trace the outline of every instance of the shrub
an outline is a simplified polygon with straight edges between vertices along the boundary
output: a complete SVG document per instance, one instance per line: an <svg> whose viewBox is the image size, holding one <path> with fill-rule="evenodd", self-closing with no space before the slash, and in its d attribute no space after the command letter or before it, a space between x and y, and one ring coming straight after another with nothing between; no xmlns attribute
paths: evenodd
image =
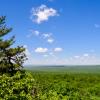
<svg viewBox="0 0 100 100"><path fill-rule="evenodd" d="M14 76L10 76L9 74L4 74L1 76L0 77L0 99L3 100L3 99L8 100L19 100L17 99L24 100L32 100L33 96L32 97L32 92L34 80L30 73L26 72L22 72L18 71Z"/></svg>

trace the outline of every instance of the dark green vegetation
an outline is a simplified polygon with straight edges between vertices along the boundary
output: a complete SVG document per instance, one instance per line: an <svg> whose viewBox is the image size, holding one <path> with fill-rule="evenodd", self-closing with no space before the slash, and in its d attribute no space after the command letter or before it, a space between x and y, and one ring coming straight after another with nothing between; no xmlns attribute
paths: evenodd
<svg viewBox="0 0 100 100"><path fill-rule="evenodd" d="M25 53L23 52L25 52L25 48L21 47L23 46L12 47L13 43L15 42L14 39L15 37L14 36L7 40L4 40L4 36L8 34L12 29L7 27L6 28L5 20L5 16L0 16L0 100L33 100L33 95L34 95L32 91L34 90L33 88L34 80L31 74L30 74L22 69L23 68L23 64L26 59Z"/></svg>
<svg viewBox="0 0 100 100"><path fill-rule="evenodd" d="M31 74L30 74L26 72L21 72L19 71L17 72L12 76L8 74L6 74L0 75L0 100L33 100L32 97L33 99L32 94L33 94L32 92L34 81L34 80Z"/></svg>
<svg viewBox="0 0 100 100"><path fill-rule="evenodd" d="M44 72L44 71L49 72L53 72L66 73L66 72L69 73L67 72L74 73L72 72L77 73L100 73L100 65L85 65L73 66L69 65L71 66L28 66L24 68L26 69L35 71L39 71Z"/></svg>
<svg viewBox="0 0 100 100"><path fill-rule="evenodd" d="M100 100L100 66L70 66L68 67L64 66L55 66L33 67L27 67L28 69L28 71L23 70L23 64L26 59L26 57L24 53L26 49L21 46L15 47L12 46L15 41L14 42L14 37L9 38L11 39L6 40L2 37L9 33L12 29L11 28L7 28L5 24L5 18L6 17L2 16L0 18L0 100ZM32 75L29 73L30 71L31 70ZM34 80L33 78L34 76Z"/></svg>
<svg viewBox="0 0 100 100"><path fill-rule="evenodd" d="M100 100L100 66L81 66L75 67L77 66L63 67L48 67L44 66L46 67L32 67L28 68L31 69L32 73L36 83L35 84L37 88L37 94L38 94L35 100Z"/></svg>
<svg viewBox="0 0 100 100"><path fill-rule="evenodd" d="M26 49L21 46L19 46L12 48L11 46L14 44L15 40L14 41L15 37L13 35L10 39L4 40L3 37L9 33L10 31L11 33L12 28L10 28L6 27L5 20L5 16L1 16L0 19L0 72L3 73L10 73L14 74L15 72L19 70L23 67L22 65L26 59L26 57L24 53L25 50Z"/></svg>

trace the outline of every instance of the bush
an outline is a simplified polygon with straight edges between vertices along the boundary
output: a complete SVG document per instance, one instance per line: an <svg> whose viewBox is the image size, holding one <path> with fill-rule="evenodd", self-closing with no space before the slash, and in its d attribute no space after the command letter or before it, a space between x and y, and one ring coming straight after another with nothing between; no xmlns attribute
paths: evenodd
<svg viewBox="0 0 100 100"><path fill-rule="evenodd" d="M34 81L34 80L30 73L26 72L22 72L18 71L14 76L10 76L10 74L4 74L0 76L0 100L4 100L2 99L7 100L33 100L32 97L33 99L32 92Z"/></svg>

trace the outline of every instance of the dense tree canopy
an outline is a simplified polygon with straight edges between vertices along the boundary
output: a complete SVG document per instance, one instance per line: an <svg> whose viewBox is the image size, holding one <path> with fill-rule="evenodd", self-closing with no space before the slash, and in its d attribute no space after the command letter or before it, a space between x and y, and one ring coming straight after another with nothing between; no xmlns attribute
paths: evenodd
<svg viewBox="0 0 100 100"><path fill-rule="evenodd" d="M10 73L8 72L12 73L16 72L16 71L21 69L23 67L22 65L24 62L25 59L26 61L26 57L24 53L25 50L26 49L21 46L18 46L14 48L11 47L15 41L14 40L15 37L13 36L9 39L8 40L4 40L3 37L8 34L8 33L12 31L12 28L8 28L5 23L5 16L1 16L0 19L0 72L4 73L6 72Z"/></svg>
<svg viewBox="0 0 100 100"><path fill-rule="evenodd" d="M5 23L5 16L1 16L0 19L0 100L33 100L33 94L32 96L33 86L34 80L31 74L28 72L24 70L22 70L24 61L26 60L26 56L24 52L25 52L25 48L22 47L24 46L19 46L15 47L11 45L13 45L15 41L14 42L15 37L13 35L10 39L6 39L6 41L3 37L9 33L10 31L11 33L12 28L8 28Z"/></svg>

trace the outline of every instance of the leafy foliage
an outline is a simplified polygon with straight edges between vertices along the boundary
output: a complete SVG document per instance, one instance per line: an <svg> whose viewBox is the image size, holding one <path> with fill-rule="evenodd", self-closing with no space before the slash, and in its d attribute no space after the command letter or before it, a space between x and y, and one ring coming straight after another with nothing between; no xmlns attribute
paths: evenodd
<svg viewBox="0 0 100 100"><path fill-rule="evenodd" d="M0 100L4 100L2 99L7 100L20 100L18 99L23 100L32 100L32 95L31 90L32 92L34 80L31 74L26 72L20 72L18 71L15 75L11 77L10 75L4 74L1 76L0 77Z"/></svg>
<svg viewBox="0 0 100 100"><path fill-rule="evenodd" d="M22 69L20 68L23 67L22 65L26 59L26 55L24 54L25 48L21 47L23 46L17 46L19 47L13 48L11 47L15 41L14 42L15 37L13 35L10 39L6 40L3 40L3 36L4 36L9 33L12 29L11 28L7 28L5 24L5 16L1 16L0 19L0 73L5 73L9 72L8 73L10 72L12 74L18 70Z"/></svg>
<svg viewBox="0 0 100 100"><path fill-rule="evenodd" d="M12 49L12 46L15 41L14 42L15 37L14 36L7 40L4 40L3 37L4 36L9 33L12 29L11 28L7 28L5 24L5 16L1 16L0 19L0 100L33 100L33 96L35 95L33 90L34 90L33 88L34 80L31 74L29 73L28 73L21 68L23 68L23 64L26 59L26 56L24 52L25 50L26 49L21 46L18 46L14 48L14 46Z"/></svg>
<svg viewBox="0 0 100 100"><path fill-rule="evenodd" d="M42 72L36 71L38 72L33 72L33 76L34 76L36 82L36 86L38 89L38 95L36 99L37 100L100 100L100 74L86 73L73 73L65 72L67 73L51 72Z"/></svg>

